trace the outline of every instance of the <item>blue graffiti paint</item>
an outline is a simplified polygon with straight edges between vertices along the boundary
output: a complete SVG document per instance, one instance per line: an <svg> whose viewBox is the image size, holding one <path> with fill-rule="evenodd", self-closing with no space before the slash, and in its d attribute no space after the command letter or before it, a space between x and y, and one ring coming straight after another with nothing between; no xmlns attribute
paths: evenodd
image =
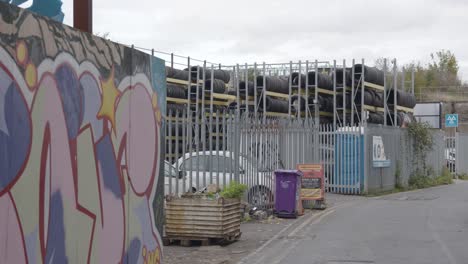
<svg viewBox="0 0 468 264"><path fill-rule="evenodd" d="M165 65L165 61L159 58L155 57L151 57L152 77L152 81L153 91L155 91L158 96L158 105L162 115L165 116L166 114L166 84Z"/></svg>
<svg viewBox="0 0 468 264"><path fill-rule="evenodd" d="M141 244L140 240L138 238L134 238L130 243L130 244L127 250L124 255L123 264L129 264L138 263L138 260L140 256L140 252Z"/></svg>
<svg viewBox="0 0 468 264"><path fill-rule="evenodd" d="M14 180L27 158L28 154L29 146L31 142L31 126L28 108L19 91L15 83L11 82L5 93L0 93L0 97L3 97L2 104L4 105L0 105L0 114L5 120L7 131L0 130L0 191L1 191ZM5 88L4 87L0 87L0 91Z"/></svg>
<svg viewBox="0 0 468 264"><path fill-rule="evenodd" d="M158 245L155 239L154 239L152 226L151 221L151 214L147 205L144 201L140 201L138 205L135 205L133 212L134 214L137 218L142 230L141 231L141 239L146 247L148 251L154 251L157 247Z"/></svg>
<svg viewBox="0 0 468 264"><path fill-rule="evenodd" d="M58 191L51 195L50 202L50 206L48 231L46 253L45 259L45 263L68 263L68 259L66 255L65 233L64 218L64 209L62 197L61 193Z"/></svg>
<svg viewBox="0 0 468 264"><path fill-rule="evenodd" d="M119 176L117 168L117 163L113 153L113 148L109 133L108 135L107 133L96 146L97 156L98 161L100 165L105 188L110 190L118 199L122 199L122 192L119 180Z"/></svg>
<svg viewBox="0 0 468 264"><path fill-rule="evenodd" d="M98 84L94 78L89 74L84 74L80 79L81 86L83 87L83 96L82 109L84 109L83 119L81 126L91 124L95 139L101 138L103 133L103 121L98 119L96 116L99 111L101 103L101 97Z"/></svg>
<svg viewBox="0 0 468 264"><path fill-rule="evenodd" d="M46 16L55 20L59 22L63 22L64 18L64 14L62 11L62 0L0 0L0 2L4 2L15 5L20 6L27 2L32 2L32 5L27 9L29 10L43 16Z"/></svg>
<svg viewBox="0 0 468 264"><path fill-rule="evenodd" d="M77 137L80 127L82 116L82 99L83 89L74 72L68 65L62 65L55 71L55 76L63 104L63 108L65 116L69 139L74 139Z"/></svg>

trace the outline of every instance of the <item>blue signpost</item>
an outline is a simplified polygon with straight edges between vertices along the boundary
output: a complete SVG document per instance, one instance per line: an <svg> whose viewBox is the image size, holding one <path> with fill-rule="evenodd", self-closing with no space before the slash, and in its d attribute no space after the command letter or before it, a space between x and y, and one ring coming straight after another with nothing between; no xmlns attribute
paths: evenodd
<svg viewBox="0 0 468 264"><path fill-rule="evenodd" d="M458 119L458 114L446 114L445 121L445 127L447 128L451 127L456 128L458 127L458 123L459 117Z"/></svg>

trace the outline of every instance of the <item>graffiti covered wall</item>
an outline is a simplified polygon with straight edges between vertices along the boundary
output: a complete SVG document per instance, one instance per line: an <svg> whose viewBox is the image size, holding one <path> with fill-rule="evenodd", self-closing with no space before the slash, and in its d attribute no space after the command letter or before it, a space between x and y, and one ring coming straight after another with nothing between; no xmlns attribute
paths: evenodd
<svg viewBox="0 0 468 264"><path fill-rule="evenodd" d="M155 226L161 226L162 203L163 189L163 179L160 175L162 158L161 119L165 97L164 61L134 50L75 30L53 21L4 3L0 3L0 263L160 263L162 258L160 231Z"/></svg>
<svg viewBox="0 0 468 264"><path fill-rule="evenodd" d="M63 4L61 0L0 0L0 2L4 2L23 7L25 6L29 6L27 9L30 11L34 12L43 16L46 16L55 20L59 22L63 22L64 18L64 14L62 10L62 4Z"/></svg>

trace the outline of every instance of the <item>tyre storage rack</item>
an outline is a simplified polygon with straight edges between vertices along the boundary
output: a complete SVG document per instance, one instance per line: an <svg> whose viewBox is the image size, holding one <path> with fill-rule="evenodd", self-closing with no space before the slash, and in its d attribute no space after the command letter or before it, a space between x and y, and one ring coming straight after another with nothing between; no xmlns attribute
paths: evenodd
<svg viewBox="0 0 468 264"><path fill-rule="evenodd" d="M383 113L384 120L383 125L399 126L396 121L399 112L412 113L413 109L398 105L396 93L394 93L393 104L389 103L390 90L400 90L409 92L414 95L414 70L407 73L403 67L399 72L396 59L390 61L391 67L387 67L388 61L384 58L384 85L380 85L366 81L366 71L356 72L357 61L353 59L348 67L347 60L342 60L338 65L336 60L332 61L303 61L284 63L263 63L224 65L169 53L150 50L166 61L167 67L189 69L190 73L188 80L182 80L167 78L167 82L184 86L187 90L187 99L173 98L167 98L167 102L186 106L187 111L193 111L195 117L215 117L217 110L230 109L235 110L239 113L246 112L253 112L264 117L273 116L287 117L292 119L301 117L310 122L319 123L323 120L328 120L334 127L360 123L365 124L370 113ZM226 93L221 94L212 92L214 87L205 87L206 74L213 76L214 69L229 71L231 76ZM288 93L279 93L268 90L265 80L266 76L279 77L287 77L289 81ZM383 108L364 104L364 94L366 90L374 90L384 93L384 103ZM267 112L265 104L267 96L288 102L288 113ZM309 78L309 72L315 72L315 81L320 73L326 73L332 77L333 89L325 89L313 83ZM331 96L333 100L333 111L319 111L319 107L313 107L317 104L319 95ZM241 94L239 83L253 81L254 89L254 95L249 95L248 88ZM302 104L293 105L291 98L296 95L304 96L306 108L300 106ZM293 73L305 74L305 86L300 77L298 85L293 84L291 77ZM258 85L256 80L259 75L264 77L263 85ZM192 78L194 64L200 68L196 72L197 78ZM342 75L343 84L337 83L337 71ZM351 74L351 86L345 83ZM347 103L345 98L351 94L351 101ZM359 63L365 67L365 62L363 58ZM262 107L258 104L262 102Z"/></svg>
<svg viewBox="0 0 468 264"><path fill-rule="evenodd" d="M329 62L317 62L312 63L308 62L267 64L266 63L258 64L257 63L231 66L226 68L231 68L233 75L231 87L237 92L236 101L237 111L240 112L246 111L246 106L252 106L248 109L255 114L260 114L265 118L270 116L295 118L300 117L313 121L314 117L318 118L323 117L333 118L334 114L331 112L323 111L311 112L316 100L309 101L310 96L314 95L315 99L321 94L336 97L336 91L322 88L317 85L308 83L308 71L315 70L317 76L320 71L325 71L330 68ZM281 93L270 91L266 81L266 77L280 77L288 79L288 93ZM266 111L266 97L270 97L288 102L288 109L287 113L272 112ZM253 80L253 96L246 92L241 93L240 82L246 83ZM292 100L292 96L304 96L305 104L308 107L301 107L301 104L294 106ZM298 78L298 84L293 84L292 73L305 74L306 84L302 85L302 79ZM263 77L262 85L259 85L255 80Z"/></svg>

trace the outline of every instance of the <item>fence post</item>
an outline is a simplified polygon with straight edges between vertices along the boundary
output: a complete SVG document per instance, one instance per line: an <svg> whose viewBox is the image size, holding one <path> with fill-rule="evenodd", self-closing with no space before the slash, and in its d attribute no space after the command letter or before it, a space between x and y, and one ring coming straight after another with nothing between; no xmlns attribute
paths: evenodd
<svg viewBox="0 0 468 264"><path fill-rule="evenodd" d="M358 146L364 153L363 152L364 160L364 165L362 169L362 172L364 176L364 185L363 183L364 188L363 193L361 190L361 194L367 194L368 192L368 169L367 169L370 163L369 160L370 156L367 150L368 142L368 135L367 122L364 126L360 126L359 129L359 136L361 136L361 129L362 131L363 143L363 147L359 146Z"/></svg>

